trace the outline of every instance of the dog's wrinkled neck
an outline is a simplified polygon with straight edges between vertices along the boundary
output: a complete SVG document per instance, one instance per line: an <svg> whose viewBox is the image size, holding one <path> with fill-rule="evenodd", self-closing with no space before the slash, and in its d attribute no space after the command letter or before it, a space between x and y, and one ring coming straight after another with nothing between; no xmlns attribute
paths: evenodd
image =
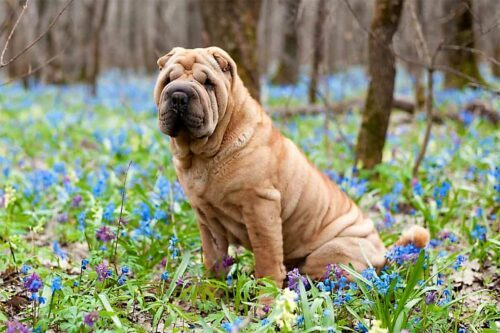
<svg viewBox="0 0 500 333"><path fill-rule="evenodd" d="M246 121L253 118L245 112L256 108L252 107L256 102L243 86L242 82L240 80L234 83L242 86L231 88L236 89L244 88L245 94L232 94L228 102L226 110L217 125L212 135L208 137L197 139L190 137L188 133L184 131L174 138L172 138L172 149L175 159L177 160L176 165L184 169L190 169L193 157L200 157L208 160L214 158L218 161L217 155L226 156L233 151L243 147L250 138L253 133L254 127Z"/></svg>

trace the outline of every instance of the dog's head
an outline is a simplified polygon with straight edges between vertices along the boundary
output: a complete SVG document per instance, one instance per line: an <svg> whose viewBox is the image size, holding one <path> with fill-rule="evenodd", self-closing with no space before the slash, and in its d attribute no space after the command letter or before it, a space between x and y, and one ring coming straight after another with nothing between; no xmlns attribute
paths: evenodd
<svg viewBox="0 0 500 333"><path fill-rule="evenodd" d="M230 96L230 90L236 74L236 64L225 51L216 47L193 49L175 48L167 54L158 59L160 71L154 91L154 97L158 110L159 127L162 132L172 137L176 137L180 131L186 130L190 137L197 139L208 137L214 132L217 124L224 114L226 110Z"/></svg>

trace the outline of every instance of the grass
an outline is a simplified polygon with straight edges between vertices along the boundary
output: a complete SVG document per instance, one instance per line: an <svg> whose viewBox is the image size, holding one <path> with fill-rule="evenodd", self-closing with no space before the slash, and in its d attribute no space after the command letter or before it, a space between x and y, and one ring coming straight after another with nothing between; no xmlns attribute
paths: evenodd
<svg viewBox="0 0 500 333"><path fill-rule="evenodd" d="M99 331L134 332L166 331L263 332L329 332L352 331L391 332L497 332L500 320L498 309L499 257L498 215L500 182L498 131L494 125L477 117L461 112L461 122L451 120L435 127L427 155L417 179L411 179L411 169L426 122L419 114L413 120L397 114L393 117L385 153L386 159L377 169L378 175L352 170L353 157L348 145L340 139L333 122L325 126L323 117L296 117L274 120L277 126L303 149L310 159L353 197L374 220L386 245L392 245L401 231L413 224L425 225L432 233L432 243L422 252L410 246L393 248L388 254L388 266L378 275L371 270L356 272L347 266L330 266L323 281L312 281L294 271L289 274L290 289L278 290L269 279L255 280L252 275L253 259L251 252L231 247L230 274L215 280L207 276L202 264L200 239L194 215L175 177L167 138L158 132L151 95L153 79L113 74L101 78L98 97L91 97L86 87L35 86L28 92L16 85L0 88L0 325L0 332L46 331L81 332ZM469 99L487 99L498 110L500 103L485 92L467 91L437 91L438 112L457 110ZM335 91L334 98L359 95L364 86L358 70L346 75L330 78L328 83ZM355 141L359 120L359 109L336 118L352 145ZM269 294L277 300L262 318L256 315L257 297ZM272 104L284 103L291 90L273 87L268 98ZM398 78L398 92L408 92L409 78ZM299 101L305 87L297 86L293 92ZM351 283L345 277L347 273L354 278Z"/></svg>

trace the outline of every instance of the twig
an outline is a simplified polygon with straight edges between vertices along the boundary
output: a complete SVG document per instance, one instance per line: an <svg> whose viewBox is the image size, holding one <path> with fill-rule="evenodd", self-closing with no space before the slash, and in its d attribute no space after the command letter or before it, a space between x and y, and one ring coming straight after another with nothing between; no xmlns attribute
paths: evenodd
<svg viewBox="0 0 500 333"><path fill-rule="evenodd" d="M115 269L115 273L118 274L118 270L116 264L116 258L118 241L119 239L122 222L123 209L125 200L126 188L126 184L129 170L132 164L132 161L130 161L125 172L125 175L123 185L121 202L119 218L118 219L117 235L116 237L115 244L111 260L110 260L113 264Z"/></svg>
<svg viewBox="0 0 500 333"><path fill-rule="evenodd" d="M10 79L2 83L0 83L0 87L3 86L7 85L17 80L25 78L37 72L42 69L53 61L67 50L66 46L64 49L52 57L46 60L41 64L33 69L29 68L28 71L18 76L10 78Z"/></svg>
<svg viewBox="0 0 500 333"><path fill-rule="evenodd" d="M425 133L421 148L415 162L412 172L413 177L417 177L419 167L425 155L428 144L430 139L433 121L433 105L434 101L433 88L433 76L435 69L435 61L444 41L441 41L431 57L427 43L423 34L421 25L416 14L416 0L410 0L410 9L412 21L416 32L417 39L423 51L425 61L427 64L427 91L425 103L426 114L427 120Z"/></svg>
<svg viewBox="0 0 500 333"><path fill-rule="evenodd" d="M14 61L19 57L25 53L45 36L52 28L58 20L63 13L74 0L69 0L58 13L43 32L36 38L19 52L9 59L5 63L3 57L8 45L8 42L4 48L4 49L0 58L0 69L8 65ZM8 39L10 39L11 35L13 34L18 22L16 24L11 32ZM24 10L26 8L23 8L23 12Z"/></svg>
<svg viewBox="0 0 500 333"><path fill-rule="evenodd" d="M0 68L7 65L8 64L4 64L4 57L11 39L20 21L28 7L28 4L30 0L26 0L19 15L10 32L8 36L4 46L2 50L2 52L0 56Z"/></svg>
<svg viewBox="0 0 500 333"><path fill-rule="evenodd" d="M487 60L497 66L500 66L500 62L494 58L488 55L484 52L480 50L473 48L468 47L459 45L442 45L442 49L444 50L463 51L464 51L480 55Z"/></svg>
<svg viewBox="0 0 500 333"><path fill-rule="evenodd" d="M388 50L397 58L407 63L427 69L430 68L428 64L418 60L408 58L402 55L395 52L393 48L385 44L376 36L369 30L365 27L357 16L354 10L350 4L348 0L343 0L349 11L355 20L362 30L366 32L369 36L375 40L379 46L384 48ZM476 86L493 93L496 95L500 95L500 91L497 90L489 85L485 85L477 80L459 71L447 66L434 66L434 70L439 70L457 75L465 78L472 82ZM439 49L441 49L442 42L440 45ZM488 32L494 29L489 29Z"/></svg>
<svg viewBox="0 0 500 333"><path fill-rule="evenodd" d="M335 117L332 117L333 123L334 123L339 134L342 140L346 145L352 153L354 153L354 149L353 145L349 142L347 138L343 132L340 125ZM326 107L333 112L335 110L334 109L330 104L325 96L318 90L316 92L317 96L321 99Z"/></svg>

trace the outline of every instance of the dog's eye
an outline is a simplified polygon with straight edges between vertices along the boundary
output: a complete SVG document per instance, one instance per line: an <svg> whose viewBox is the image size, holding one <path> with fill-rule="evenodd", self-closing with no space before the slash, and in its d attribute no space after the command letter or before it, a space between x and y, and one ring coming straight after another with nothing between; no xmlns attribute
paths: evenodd
<svg viewBox="0 0 500 333"><path fill-rule="evenodd" d="M214 86L213 82L209 79L207 78L204 83L204 86L207 88L213 88Z"/></svg>

